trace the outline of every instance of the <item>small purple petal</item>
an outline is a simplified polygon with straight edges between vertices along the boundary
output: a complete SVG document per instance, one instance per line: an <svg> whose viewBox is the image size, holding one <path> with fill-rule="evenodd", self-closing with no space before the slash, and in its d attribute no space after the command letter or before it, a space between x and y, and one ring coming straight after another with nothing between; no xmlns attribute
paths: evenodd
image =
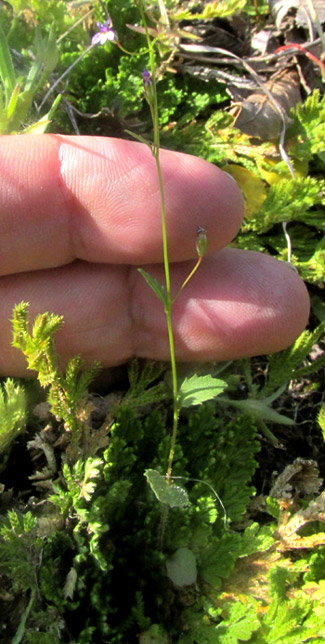
<svg viewBox="0 0 325 644"><path fill-rule="evenodd" d="M150 87L152 84L152 80L150 72L146 69L144 69L143 72L143 84L145 88L148 87Z"/></svg>
<svg viewBox="0 0 325 644"><path fill-rule="evenodd" d="M111 41L115 41L117 40L117 36L115 32L114 31L110 29L107 33L107 40Z"/></svg>
<svg viewBox="0 0 325 644"><path fill-rule="evenodd" d="M110 28L111 24L111 20L112 19L108 18L105 23L100 23L102 22L97 21L97 25L101 32L106 31Z"/></svg>
<svg viewBox="0 0 325 644"><path fill-rule="evenodd" d="M99 27L99 31L93 37L91 41L92 45L99 43L103 45L107 41L113 42L118 40L116 33L109 27L112 23L109 17L104 24L97 21L97 26Z"/></svg>
<svg viewBox="0 0 325 644"><path fill-rule="evenodd" d="M154 106L155 97L155 93L151 74L150 73L147 69L143 69L143 77L144 95L146 99L150 106Z"/></svg>
<svg viewBox="0 0 325 644"><path fill-rule="evenodd" d="M96 43L101 42L101 33L97 33L92 37L91 44L93 45L98 44Z"/></svg>
<svg viewBox="0 0 325 644"><path fill-rule="evenodd" d="M111 30L110 30L106 32L101 32L103 33L99 34L99 41L102 45L107 41L114 41L115 39L115 33Z"/></svg>

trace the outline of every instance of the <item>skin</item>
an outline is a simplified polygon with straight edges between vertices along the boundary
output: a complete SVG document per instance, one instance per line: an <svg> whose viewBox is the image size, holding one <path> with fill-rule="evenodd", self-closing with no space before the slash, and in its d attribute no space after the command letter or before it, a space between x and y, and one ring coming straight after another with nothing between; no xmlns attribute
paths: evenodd
<svg viewBox="0 0 325 644"><path fill-rule="evenodd" d="M31 318L40 312L51 311L64 315L64 327L57 333L56 343L62 361L80 352L87 362L98 358L104 366L117 365L134 356L165 360L169 357L166 323L162 305L136 269L142 266L164 284L159 188L154 160L148 147L139 143L101 137L70 137L55 135L1 136L0 178L0 375L26 376L25 360L18 350L12 348L10 319L14 305L22 300L29 301ZM208 251L198 271L173 306L173 323L177 359L184 361L225 360L279 351L292 343L306 325L309 312L309 298L304 284L292 268L263 254L224 247L235 237L243 218L243 202L241 194L233 179L206 161L187 155L162 150L161 161L165 190L169 256L173 290L175 294L197 260L195 247L197 227L203 227L208 233Z"/></svg>

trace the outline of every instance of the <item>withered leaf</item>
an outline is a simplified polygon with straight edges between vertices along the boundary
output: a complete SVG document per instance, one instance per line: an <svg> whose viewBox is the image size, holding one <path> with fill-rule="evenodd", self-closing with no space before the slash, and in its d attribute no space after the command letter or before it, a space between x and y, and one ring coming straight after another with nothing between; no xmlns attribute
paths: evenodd
<svg viewBox="0 0 325 644"><path fill-rule="evenodd" d="M294 69L281 74L271 78L265 85L266 93L262 89L255 92L246 99L241 104L239 113L234 123L236 127L246 134L265 140L271 140L279 137L281 132L283 123L282 112L287 126L292 122L289 116L290 109L296 106L301 100L298 75ZM266 92L269 92L273 98L274 102L270 99Z"/></svg>

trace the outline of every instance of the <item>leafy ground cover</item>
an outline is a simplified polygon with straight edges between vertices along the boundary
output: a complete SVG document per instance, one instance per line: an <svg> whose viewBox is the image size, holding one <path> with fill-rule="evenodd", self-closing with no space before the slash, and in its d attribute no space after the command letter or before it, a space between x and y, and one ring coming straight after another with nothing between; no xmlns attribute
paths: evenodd
<svg viewBox="0 0 325 644"><path fill-rule="evenodd" d="M168 365L136 362L114 372L110 385L96 380L98 364L83 372L80 358L73 359L63 374L57 366L52 340L62 321L54 312L28 321L28 307L20 304L13 316L14 341L38 375L38 382L21 383L4 378L0 391L0 610L1 640L6 644L98 643L183 644L296 644L325 642L325 501L323 492L325 416L324 395L324 219L325 99L323 93L324 12L321 3L266 2L255 1L185 2L146 2L153 37L157 36L161 145L201 156L232 173L245 193L245 220L234 246L259 250L293 263L310 288L312 311L309 327L289 349L274 355L229 363L196 366L196 376L212 375L221 385L203 405L190 386L193 373L184 367L184 407L180 421L172 484L167 486L163 475L169 452L171 412ZM97 21L105 22L103 5L35 0L11 0L0 7L1 133L46 131L130 137L129 131L150 140L152 133L142 82L143 60L126 55L113 43L89 49ZM131 0L106 0L105 4L124 48L135 52L145 48L137 5Z"/></svg>

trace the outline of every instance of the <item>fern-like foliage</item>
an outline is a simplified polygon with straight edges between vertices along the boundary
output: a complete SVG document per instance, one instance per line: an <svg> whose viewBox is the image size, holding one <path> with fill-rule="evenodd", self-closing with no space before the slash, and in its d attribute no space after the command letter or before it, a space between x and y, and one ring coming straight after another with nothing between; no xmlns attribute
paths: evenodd
<svg viewBox="0 0 325 644"><path fill-rule="evenodd" d="M178 9L175 13L171 12L171 19L177 21L190 19L193 20L211 20L217 18L224 18L242 9L246 5L246 0L215 0L210 2L205 3L204 7L201 12L194 12L189 9ZM177 6L178 3L173 3Z"/></svg>
<svg viewBox="0 0 325 644"><path fill-rule="evenodd" d="M261 210L258 216L251 220L248 227L260 233L263 233L270 229L273 225L279 222L302 221L308 225L311 216L311 224L318 224L323 225L323 219L320 214L310 209L323 203L323 193L325 184L324 180L321 180L310 177L302 178L281 180L270 186L266 199L263 203ZM316 221L317 214L319 221Z"/></svg>
<svg viewBox="0 0 325 644"><path fill-rule="evenodd" d="M41 560L42 540L37 537L37 519L29 512L23 515L13 511L9 511L7 520L2 522L2 526L0 529L1 540L0 545L0 568L1 572L6 574L10 573L12 585L14 591L24 592L37 589L37 571L40 565Z"/></svg>
<svg viewBox="0 0 325 644"><path fill-rule="evenodd" d="M136 407L160 402L166 399L166 388L161 380L161 377L166 368L160 363L148 361L141 365L139 360L135 359L130 362L128 370L129 385L129 389L124 397L122 404L125 404L130 407L132 406Z"/></svg>
<svg viewBox="0 0 325 644"><path fill-rule="evenodd" d="M80 435L88 421L88 417L81 413L84 409L83 398L88 386L98 372L100 367L99 363L95 362L81 373L82 359L78 356L70 360L64 374L59 368L53 337L62 324L62 317L51 313L46 313L38 315L33 325L31 333L29 332L28 303L22 302L14 308L12 323L13 331L13 346L21 350L26 357L29 369L36 370L38 379L42 387L49 387L48 397L53 415L64 422L65 426L72 434L73 442L78 443ZM72 453L69 455L76 460L77 455Z"/></svg>
<svg viewBox="0 0 325 644"><path fill-rule="evenodd" d="M63 321L62 316L44 313L37 316L33 326L32 333L29 333L28 308L28 303L22 302L15 307L12 320L13 338L12 345L21 350L26 357L29 369L37 371L41 385L45 387L54 380L57 372L56 357L53 346L53 336L57 330L61 327Z"/></svg>
<svg viewBox="0 0 325 644"><path fill-rule="evenodd" d="M157 642L184 644L209 643L222 644L246 642L268 644L276 632L279 643L284 634L292 644L299 627L305 635L309 629L323 628L320 616L314 612L322 567L320 554L309 569L309 576L302 580L301 576L308 567L304 563L294 576L285 559L279 573L275 570L272 559L278 533L273 520L262 528L256 522L238 530L254 490L249 483L256 467L255 456L259 449L255 425L248 415L236 415L226 420L220 407L213 401L182 412L174 464L174 484L186 490L188 501L187 505L169 508L165 529L163 551L158 542L161 519L161 507L143 475L145 470L165 471L170 439L164 410L150 404L144 416L132 397L116 407L106 448L97 455L75 460L64 459L59 478L51 483L52 492L44 497L41 512L20 514L11 512L3 524L0 540L1 571L14 596L24 594L24 605L19 625L26 642L58 644L64 637L86 644L103 639L115 644L135 641L139 634L144 643L154 636ZM251 592L252 574L250 567L256 561L264 561L270 579L271 596L265 611L263 602ZM156 386L156 369L150 364L142 374L138 363L131 366L131 383L140 396ZM170 573L170 561L183 562L174 553L185 552L197 570L195 583L181 585L188 577L188 570ZM316 338L308 335L294 353L297 366ZM283 593L289 583L295 590L289 598ZM283 604L293 617L285 622ZM314 584L312 598L309 589L302 584Z"/></svg>
<svg viewBox="0 0 325 644"><path fill-rule="evenodd" d="M306 100L303 105L301 103L296 107L294 124L290 129L289 134L293 154L298 158L305 160L310 160L314 154L320 155L321 160L325 162L324 150L325 132L325 95L321 99L319 90L315 90Z"/></svg>
<svg viewBox="0 0 325 644"><path fill-rule="evenodd" d="M115 423L112 427L108 446L101 456L64 464L60 480L52 483L52 493L48 496L41 518L32 517L32 526L26 524L28 540L21 538L22 527L3 530L0 551L7 553L8 545L14 550L16 541L20 539L19 560L30 564L27 553L32 535L37 548L42 547L42 555L35 582L48 606L47 610L56 611L61 621L70 631L75 629L73 613L79 614L76 641L90 643L102 637L116 644L122 635L125 641L132 641L137 633L144 632L156 622L159 634L166 629L177 641L180 626L179 619L169 621L175 602L182 604L189 590L174 588L165 568L165 553L160 550L158 540L161 509L143 475L145 468L163 469L168 455L170 438L163 415L155 405L142 420L131 399L131 405L123 404L118 407ZM176 451L174 473L185 478L181 485L187 488L190 502L189 507L170 509L165 535L165 549L168 554L180 547L188 548L196 559L201 581L219 587L222 579L228 577L244 544L241 535L227 530L225 524L241 518L251 492L249 480L256 465L254 455L259 447L254 437L254 427L248 418L239 419L235 432L232 423L222 423L214 403L210 402L181 418L180 443ZM25 627L30 642L37 626L44 637L53 631L53 619L46 627L40 616L40 604L36 597ZM4 571L8 579L15 578L16 559L7 556ZM23 591L28 593L29 566L24 573L17 575L23 582ZM85 613L94 615L89 623L84 618ZM26 514L19 522L31 520ZM43 526L42 537L36 536ZM226 513L219 502L218 497L222 500Z"/></svg>
<svg viewBox="0 0 325 644"><path fill-rule="evenodd" d="M12 379L8 378L0 387L0 456L8 459L8 453L13 442L20 432L24 427L26 418L26 397L23 387L15 383Z"/></svg>
<svg viewBox="0 0 325 644"><path fill-rule="evenodd" d="M262 397L272 394L276 388L281 386L290 380L297 379L316 372L325 365L325 358L324 353L312 361L308 359L313 347L322 337L325 331L325 323L321 323L315 330L311 332L306 330L302 332L292 346L285 350L269 356L269 369L267 382L261 392Z"/></svg>
<svg viewBox="0 0 325 644"><path fill-rule="evenodd" d="M318 415L317 419L321 429L325 441L325 403L323 403L318 414Z"/></svg>

